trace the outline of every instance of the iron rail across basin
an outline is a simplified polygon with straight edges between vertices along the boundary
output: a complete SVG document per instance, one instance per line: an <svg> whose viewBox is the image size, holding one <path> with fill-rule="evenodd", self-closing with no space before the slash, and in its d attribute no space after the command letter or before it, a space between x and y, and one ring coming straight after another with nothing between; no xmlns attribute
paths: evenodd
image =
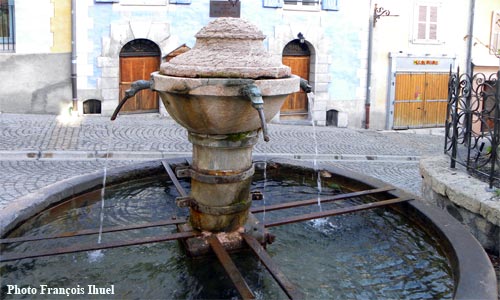
<svg viewBox="0 0 500 300"><path fill-rule="evenodd" d="M96 228L92 229L86 229L77 231L67 232L52 235L40 236L26 236L10 238L0 239L0 244L4 244L22 242L35 241L52 239L65 238L103 233L104 233L133 230L140 229L163 226L174 225L182 224L187 222L187 218L179 218L165 221L161 221L151 222L141 224L124 226L120 226L106 227L101 230Z"/></svg>
<svg viewBox="0 0 500 300"><path fill-rule="evenodd" d="M166 160L162 160L162 164L176 188L179 193L182 197L187 197L188 195L187 193L181 185L176 176L174 172Z"/></svg>
<svg viewBox="0 0 500 300"><path fill-rule="evenodd" d="M216 255L219 261L235 286L240 295L244 299L255 299L255 296L251 290L228 253L220 242L216 235L212 234L207 239L209 244Z"/></svg>
<svg viewBox="0 0 500 300"><path fill-rule="evenodd" d="M271 274L276 281L289 298L293 300L305 299L305 295L301 291L296 288L294 284L290 282L278 267L278 266L272 259L267 252L257 240L252 236L242 232L242 237L255 254L260 260Z"/></svg>
<svg viewBox="0 0 500 300"><path fill-rule="evenodd" d="M200 235L200 233L192 231L186 231L188 232L177 233L137 239L104 243L96 243L65 247L57 248L49 250L29 253L0 255L0 262L5 262L19 260L29 258L33 258L80 252L114 248L137 245L162 242L167 241L190 238Z"/></svg>
<svg viewBox="0 0 500 300"><path fill-rule="evenodd" d="M388 186L380 188L359 191L335 195L330 197L321 198L318 200L317 198L313 199L298 201L259 207L253 208L251 210L252 213L258 213L265 212L282 209L289 208L311 205L317 204L318 202L325 203L336 201L344 200L350 198L369 195L379 193L395 190L395 188Z"/></svg>
<svg viewBox="0 0 500 300"><path fill-rule="evenodd" d="M392 198L394 199L385 200L358 205L336 209L329 210L294 216L275 221L264 222L264 227L271 227L300 222L315 219L338 215L366 210L380 207L395 204L412 200L415 200L412 198Z"/></svg>

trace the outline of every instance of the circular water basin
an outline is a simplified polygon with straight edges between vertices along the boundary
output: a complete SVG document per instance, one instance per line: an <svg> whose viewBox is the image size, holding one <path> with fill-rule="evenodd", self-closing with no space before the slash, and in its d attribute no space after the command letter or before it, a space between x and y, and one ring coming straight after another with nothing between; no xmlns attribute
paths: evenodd
<svg viewBox="0 0 500 300"><path fill-rule="evenodd" d="M382 208L270 228L277 240L267 247L267 251L290 281L310 299L442 299L453 298L457 291L456 254L452 253L447 241L440 240L439 235L430 235L434 230L426 230L412 218L401 213L401 208ZM35 289L37 294L29 295L29 299L68 299L62 289L52 290L47 294L50 288L62 288L73 298L90 299L235 299L239 295L215 257L189 258L179 242L172 241L159 243L20 260L2 263L0 269L2 276L1 289L2 299L24 298L9 291L14 286ZM131 225L187 216L187 210L175 207L175 199L179 194L169 179L160 172L157 176L148 177L138 176L133 180L107 186L104 191L94 190L62 202L37 214L12 230L8 237L27 236L42 236L91 228ZM253 203L255 207L345 193L366 185L324 170L318 184L316 171L271 163L257 164L252 189L264 193L264 199ZM89 243L119 241L171 233L177 231L172 225L145 229L43 241L8 244L3 247L2 254L30 252ZM244 251L231 255L241 273L258 299L283 299L287 297L252 252ZM289 216L359 204L378 199L368 197L360 197L338 202L255 214L261 222L273 221ZM113 294L93 294L98 287ZM180 181L184 188L189 191L189 181Z"/></svg>

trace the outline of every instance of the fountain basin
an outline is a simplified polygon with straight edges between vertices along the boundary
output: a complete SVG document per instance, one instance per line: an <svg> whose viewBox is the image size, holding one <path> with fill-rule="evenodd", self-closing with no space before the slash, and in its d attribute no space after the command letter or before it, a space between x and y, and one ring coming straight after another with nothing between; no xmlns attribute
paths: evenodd
<svg viewBox="0 0 500 300"><path fill-rule="evenodd" d="M433 247L439 248L441 253L445 255L451 273L453 285L445 294L456 299L496 299L496 284L494 272L486 255L475 239L455 220L441 211L418 200L391 206L385 210L399 214L403 219L398 218L390 222L398 224L394 231L399 232L405 227L402 223L409 222L418 227L420 231L425 232L435 240ZM208 264L209 268L206 272L201 270L193 263L187 263L189 276L184 271L178 274L167 274L162 280L158 281L155 276L159 274L155 269L156 264L161 270L169 269L175 261L188 258L178 254L164 251L176 248L174 241L164 244L159 244L146 248L138 247L122 248L114 259L111 252L105 254L105 260L112 264L111 270L103 271L99 264L86 261L85 254L74 256L68 255L71 262L76 259L83 269L89 269L96 268L103 282L112 283L116 278L104 276L108 272L112 276L124 273L129 274L126 279L134 282L135 289L139 289L141 294L153 297L164 294L171 282L176 282L176 278L183 277L181 281L188 280L187 285L181 283L181 288L190 292L186 295L176 294L177 298L196 298L195 290L201 288L196 280L192 276L198 276L201 272L217 281L222 279L213 275L218 266L206 261L202 264ZM102 174L94 174L71 179L40 190L35 194L24 197L15 203L20 206L10 206L0 212L0 218L2 222L2 238L6 237L8 233L16 231L22 235L22 230L14 230L27 220L45 209L60 204L69 198L100 187L102 183ZM315 249L302 251L312 251L317 254L318 250L324 248L329 250L338 238L344 245L344 238L351 234L362 234L353 236L350 241L356 243L363 236L369 236L372 226L366 227L362 217L355 217L359 222L347 227L347 232L342 233L342 230L334 230L333 234L313 231ZM138 165L109 170L107 182L112 185L151 176L157 176L165 173L160 162L151 162ZM325 173L329 173L336 183L349 189L372 187L378 187L386 184L374 179L330 167L320 167ZM268 172L267 177L271 177L272 170L283 168L289 174L300 174L304 172L304 181L310 181L314 187L315 179L310 175L316 173L307 166L311 164L274 159L272 163L267 163ZM280 257L279 253L287 252L282 243L289 238L280 233L277 237L276 245L272 244L267 249L272 253L276 253L278 261L289 264L300 273L310 269L307 261L297 261L290 263L290 257ZM121 208L132 222L137 223L141 221L135 217L143 212L152 217L158 215L150 201L146 201L146 196L136 192L134 197L145 199L137 203L141 205L137 214L132 214L128 205ZM304 196L295 188L293 182L285 180L278 184L279 189L269 195L271 198L288 190L287 195L294 195L300 199ZM358 268L379 256L367 251L357 256L360 260L355 263L341 258L341 262L346 263L349 267ZM396 275L396 281L391 283L381 282L378 286L389 293L407 279L397 281L399 270L406 269L407 264L392 268ZM361 287L368 277L364 277L355 280L341 274L340 280L334 280L344 285ZM26 267L31 268L32 262L39 266L51 265L50 260L42 260L36 261L28 260L19 262L15 267L21 269ZM71 207L72 203L54 207L48 217L55 217ZM147 275L147 280L138 279L145 284L137 285L137 278L142 278L135 272L144 267ZM53 269L50 273L57 275L57 268L61 266L60 260L57 256L52 258ZM255 272L256 265L251 263L248 276L252 277L258 282L260 277ZM283 231L292 234L296 233L296 227L283 228ZM74 282L67 278L63 280L53 279L53 282L62 282L68 285ZM376 270L371 276L380 273L382 269L376 266L366 268ZM359 288L357 296L362 297L369 291ZM186 160L169 160L169 164L182 164ZM389 192L394 196L402 196L403 192L397 190ZM398 253L411 260L414 253ZM336 270L336 267L324 269L325 275ZM165 205L169 198L157 199L161 205ZM156 262L151 260L156 252L161 260ZM418 261L416 265L421 265L425 270L426 266L425 261ZM1 265L2 270L14 270L9 266ZM128 258L123 261L124 265L117 263L122 256ZM341 249L334 248L328 255L333 255ZM309 274L301 274L292 278L309 277ZM364 249L353 246L350 251L359 251ZM421 250L421 243L417 242L417 253ZM430 285L436 279L429 274ZM316 290L325 290L326 286L317 286ZM394 298L401 298L394 294L386 294L386 299L390 295ZM311 227L306 226L306 233L311 234ZM162 193L172 194L171 189L167 189ZM262 163L259 163L258 171L262 173ZM175 208L171 211L167 211L167 216L175 212ZM130 263L138 258L137 266ZM161 185L157 190L162 191L166 188ZM393 240L392 236L382 237L388 240ZM385 244L386 249L392 249L392 246ZM89 212L86 205L82 212ZM382 211L379 215L383 217L387 214ZM323 264L322 268L326 268L330 263ZM305 253L296 253L300 258ZM310 294L313 298L322 296ZM229 294L222 298L233 297ZM292 245L298 241L292 239ZM301 287L303 283L295 281ZM220 298L220 294L211 296ZM390 264L385 266L391 270ZM356 293L350 295L356 298ZM130 197L123 193L123 197ZM9 283L4 280L3 285ZM272 294L276 298L281 296ZM312 281L317 282L317 277ZM175 267L171 270L179 270ZM285 275L291 275L285 271ZM123 187L130 185L126 183ZM134 252L134 248L139 252Z"/></svg>
<svg viewBox="0 0 500 300"><path fill-rule="evenodd" d="M248 97L243 96L241 91L243 87L249 84L255 84L260 90L263 96L265 120L269 122L279 111L288 94L299 91L300 77L293 75L287 78L271 79L260 79L208 78L199 78L177 77L165 75L155 72L152 76L152 89L158 92L166 109L172 118L189 131L197 133L214 135L239 133L257 130L261 127L259 116Z"/></svg>

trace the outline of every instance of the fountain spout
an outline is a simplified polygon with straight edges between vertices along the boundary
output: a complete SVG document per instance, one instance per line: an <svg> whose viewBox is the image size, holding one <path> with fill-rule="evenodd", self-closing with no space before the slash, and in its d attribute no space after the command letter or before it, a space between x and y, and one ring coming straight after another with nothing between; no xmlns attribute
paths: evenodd
<svg viewBox="0 0 500 300"><path fill-rule="evenodd" d="M313 92L312 91L312 87L307 80L306 80L302 78L300 78L300 88L302 89L307 93Z"/></svg>
<svg viewBox="0 0 500 300"><path fill-rule="evenodd" d="M119 104L116 108L111 118L111 122L115 120L119 112L122 108L126 101L142 90L147 89L152 87L152 81L144 80L137 80L131 84L131 87L125 91L125 97L121 100Z"/></svg>
<svg viewBox="0 0 500 300"><path fill-rule="evenodd" d="M265 118L264 111L264 103L260 89L254 84L249 84L244 86L241 90L242 94L250 99L252 105L257 111L259 115L263 136L264 141L269 142L270 139L268 134L267 125Z"/></svg>

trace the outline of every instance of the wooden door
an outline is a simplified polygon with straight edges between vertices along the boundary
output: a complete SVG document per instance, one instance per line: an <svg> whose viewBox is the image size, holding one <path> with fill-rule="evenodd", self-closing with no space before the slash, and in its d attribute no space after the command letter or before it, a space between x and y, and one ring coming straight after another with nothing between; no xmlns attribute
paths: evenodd
<svg viewBox="0 0 500 300"><path fill-rule="evenodd" d="M132 82L142 79L150 81L151 73L159 69L160 62L160 58L156 56L142 56L136 57L130 56L132 57L120 57L120 76L119 91L120 101L125 95L125 91L130 88ZM124 105L121 111L124 112L157 112L159 108L158 96L156 92L147 89L139 92Z"/></svg>
<svg viewBox="0 0 500 300"><path fill-rule="evenodd" d="M445 125L448 93L448 86L449 74L445 73L426 73L426 86L423 127L437 127Z"/></svg>
<svg viewBox="0 0 500 300"><path fill-rule="evenodd" d="M308 102L306 93L301 89L301 90L288 96L285 101L281 109L280 114L282 116L288 116L298 118L308 118ZM307 80L309 79L309 74L310 56L284 56L282 60L283 64L289 66L291 69L292 74L297 75Z"/></svg>
<svg viewBox="0 0 500 300"><path fill-rule="evenodd" d="M425 73L398 73L396 76L395 92L393 129L412 128L422 127L423 104L423 100L425 89Z"/></svg>
<svg viewBox="0 0 500 300"><path fill-rule="evenodd" d="M394 109L393 128L396 129L434 127L444 126L446 114L447 96L448 74L444 73L396 73Z"/></svg>

